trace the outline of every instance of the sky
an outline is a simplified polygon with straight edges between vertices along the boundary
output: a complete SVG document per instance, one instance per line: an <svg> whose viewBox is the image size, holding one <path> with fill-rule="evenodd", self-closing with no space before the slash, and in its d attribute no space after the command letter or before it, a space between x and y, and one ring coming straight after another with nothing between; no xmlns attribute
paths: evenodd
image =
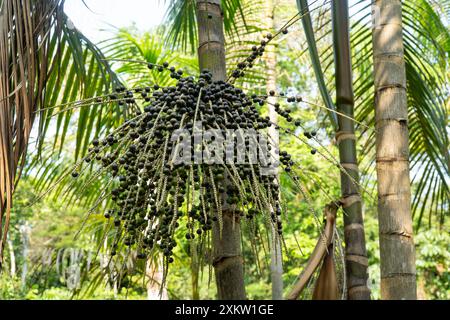
<svg viewBox="0 0 450 320"><path fill-rule="evenodd" d="M164 0L70 0L66 0L64 10L71 20L74 26L84 34L89 39L95 43L110 38L115 28L128 27L134 24L139 30L148 30L162 22L165 12Z"/></svg>
<svg viewBox="0 0 450 320"><path fill-rule="evenodd" d="M65 0L65 10L75 27L91 40L95 43L111 38L112 32L115 28L128 27L133 25L140 30L148 30L162 22L166 9L165 0L69 0ZM357 0L349 0L350 7L354 4ZM349 9L351 13L357 10L358 6ZM296 1L292 0L293 4Z"/></svg>

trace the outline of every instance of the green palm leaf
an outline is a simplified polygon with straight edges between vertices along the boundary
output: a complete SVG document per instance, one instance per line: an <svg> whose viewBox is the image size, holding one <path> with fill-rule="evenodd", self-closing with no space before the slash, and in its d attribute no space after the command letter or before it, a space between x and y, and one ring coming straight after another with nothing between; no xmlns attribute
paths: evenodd
<svg viewBox="0 0 450 320"><path fill-rule="evenodd" d="M25 164L29 141L35 119L38 118L37 133L38 137L36 148L39 157L45 136L51 131L56 131L53 148L64 145L66 135L72 122L77 121L75 128L80 129L74 146L76 158L85 153L90 138L116 125L118 120L126 114L127 110L114 107L104 112L89 108L89 104L74 108L68 108L63 112L63 106L53 107L72 100L106 94L113 86L121 84L110 68L101 52L72 25L63 11L64 0L46 0L20 1L2 0L0 4L0 39L2 50L0 61L2 70L0 84L0 151L0 220L2 227L0 238L0 257L4 245L9 225L9 219L13 190L19 179ZM53 120L51 116L56 111L57 115Z"/></svg>
<svg viewBox="0 0 450 320"><path fill-rule="evenodd" d="M409 117L411 174L414 194L412 204L418 228L420 227L424 214L427 210L430 223L435 216L442 223L450 205L450 192L449 187L450 165L448 123L448 103L449 95L447 86L449 47L450 39L449 32L435 7L425 0L409 0L403 2L404 39ZM372 39L371 30L366 24L370 21L371 1L361 0L353 4L355 11L351 28L351 44L353 51L355 106L355 119L367 126L374 127L374 105L372 49ZM333 68L333 55L330 42L320 47L322 49L315 53L314 47L331 33L331 27L325 18L320 31L321 35L317 38L318 30L312 30L312 23L303 22L307 39L316 77L325 79L324 84L318 81L321 92L334 92ZM364 145L361 162L368 167L363 168L364 178L368 179L374 174L368 171L374 163L375 134L358 125L360 133L360 139ZM298 0L299 10L307 10L307 1ZM439 1L439 5L448 8L449 1ZM328 99L325 94L324 103L328 106Z"/></svg>
<svg viewBox="0 0 450 320"><path fill-rule="evenodd" d="M197 48L197 39L196 0L168 0L168 8L166 14L166 21L169 26L167 37L167 42L171 48L177 47L180 48L184 51L190 51L191 53L195 53ZM238 19L240 19L244 22L244 26L246 26L242 0L222 0L221 3L224 21L224 30L227 36L235 37L238 35L242 34L242 30L239 30L239 25L234 22Z"/></svg>

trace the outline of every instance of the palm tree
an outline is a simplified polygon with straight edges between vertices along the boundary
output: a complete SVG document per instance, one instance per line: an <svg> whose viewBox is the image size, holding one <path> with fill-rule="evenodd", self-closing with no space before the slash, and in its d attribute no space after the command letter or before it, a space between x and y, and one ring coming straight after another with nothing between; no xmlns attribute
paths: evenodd
<svg viewBox="0 0 450 320"><path fill-rule="evenodd" d="M253 43L244 39L247 34L259 31L252 19L252 9L259 3L259 0L244 7L242 0L215 0L211 2L192 0L185 1L173 0L170 4L167 13L169 46L179 48L188 52L195 52L195 45L198 44L199 70L207 69L211 71L215 80L226 80L227 72L225 59L230 62L231 67L237 61L248 54L248 48L241 45ZM218 295L219 299L245 299L245 292L243 270L243 261L241 255L241 241L239 221L233 222L232 214L224 210L223 215L223 234L221 239L218 235L219 230L213 230L213 240L214 262ZM225 36L231 40L225 47ZM251 20L252 24L246 24Z"/></svg>
<svg viewBox="0 0 450 320"><path fill-rule="evenodd" d="M239 217L236 216L232 208L223 207L223 233L219 228L219 224L215 224L212 232L213 244L213 265L215 270L215 274L219 299L232 300L242 300L246 298L244 279L243 260L241 250ZM226 72L225 53L225 42L223 30L222 13L219 0L208 1L197 0L197 13L198 35L199 44L198 53L200 70L208 70L212 72L213 80L218 81L225 81L227 76ZM224 193L223 198L224 205L226 202L226 196Z"/></svg>
<svg viewBox="0 0 450 320"><path fill-rule="evenodd" d="M56 110L45 108L51 105L103 93L111 86L119 85L119 81L111 71L101 52L75 28L63 11L64 0L44 0L22 1L1 0L0 5L1 62L0 85L0 150L0 223L2 227L0 231L0 269L9 226L12 197L25 164L30 135L34 122L38 117L38 149L42 147L42 140L50 126L50 114L63 110L64 106ZM88 107L95 101L91 102L79 109L77 126L79 130L77 137L76 150L77 154L87 149L87 145L96 126L103 124L107 127L113 126L115 121L123 115L124 110L112 108L106 115ZM73 112L60 112L57 117L57 131L55 143L59 140L62 146Z"/></svg>
<svg viewBox="0 0 450 320"><path fill-rule="evenodd" d="M102 50L114 67L118 64L115 70L119 77L124 78L124 83L129 87L140 87L151 86L155 84L162 86L168 86L174 81L167 74L149 70L147 66L149 63L158 64L162 64L166 61L172 64L184 65L184 72L193 73L198 71L198 61L190 55L186 55L166 49L163 40L165 35L163 28L156 28L158 29L140 34L131 30L123 29L118 31L114 37L103 44ZM153 260L149 259L147 268L148 284L148 297L159 299L159 294L164 272L160 257L158 255ZM199 266L197 252L196 243L192 241L191 248L191 263L190 263L192 279L192 298L197 301L200 298L198 289L199 285ZM162 299L167 299L167 289L163 288ZM154 275L158 277L157 282L154 281ZM138 61L145 63L136 63Z"/></svg>
<svg viewBox="0 0 450 320"><path fill-rule="evenodd" d="M432 6L429 2L420 0L408 0L403 3L401 11L403 26L402 30L406 76L406 94L408 113L407 123L410 134L409 141L409 156L412 175L411 184L415 193L412 202L413 215L416 219L416 229L420 228L424 219L424 212L428 211L428 221L430 225L434 220L442 225L450 198L448 181L445 177L449 175L450 171L449 137L447 133L448 121L448 109L446 105L448 98L448 94L445 89L448 72L448 65L446 61L449 53L450 38L448 29L443 25L443 21L449 17L437 15L437 7ZM357 75L355 82L355 94L357 109L355 117L357 121L375 125L374 99L375 95L373 69L373 47L371 34L372 30L362 23L363 17L353 23L352 46L354 50L354 68ZM368 150L375 150L375 131L367 132L366 128L360 128L368 138L364 147ZM375 163L375 152L369 152L370 164ZM370 16L369 6L360 10Z"/></svg>
<svg viewBox="0 0 450 320"><path fill-rule="evenodd" d="M352 79L352 70L349 31L349 24L348 1L344 0L335 0L332 5L334 58L336 74L336 109L338 113L339 130L336 134L336 138L339 149L340 163L346 172L341 172L341 189L344 214L344 231L346 247L346 262L348 298L352 300L370 300L370 291L367 286L367 272L368 262L365 242L364 225L362 213L362 201L359 188L359 170L356 151L356 139L354 127L354 122L350 119L354 118L354 97Z"/></svg>
<svg viewBox="0 0 450 320"><path fill-rule="evenodd" d="M356 138L354 133L353 110L354 100L353 96L351 63L349 38L348 5L347 1L332 1L334 61L336 76L336 107L334 105L326 87L324 78L321 69L321 65L310 15L307 0L298 0L297 3L301 13L305 16L302 20L309 47L310 54L323 99L327 106L329 111L336 110L337 116L337 125L334 125L336 132L336 139L339 149L341 172L341 183L342 203L344 214L344 230L346 249L347 293L349 299L370 299L370 291L367 287L367 259L362 212L361 198L359 188L359 171L356 153ZM335 120L335 114L331 113L332 124Z"/></svg>
<svg viewBox="0 0 450 320"><path fill-rule="evenodd" d="M140 33L133 29L121 29L110 39L98 44L105 60L110 64L115 76L121 79L122 85L131 88L152 86L156 84L163 86L173 85L174 80L164 73L148 69L148 64L162 64L167 61L174 64L183 65L186 72L198 71L197 61L193 57L176 53L164 47L163 42L164 32L162 28L158 28L149 32ZM73 162L61 158L57 152L43 148L41 161L36 155L27 166L27 173L31 174L37 178L34 184L36 191L42 194L46 194L48 190L53 191L53 196L71 203L75 200L87 209L97 205L97 201L108 184L109 180L96 175L95 168L90 168L91 172L88 178L93 180L87 185L85 180L74 180L66 173L70 173L73 167ZM148 299L167 299L167 288L163 287L161 297L159 296L164 274L162 257L158 254L153 257L149 258L145 266L140 270L147 278ZM83 135L96 136L105 134L112 129L106 121L99 123L97 128L85 127ZM113 234L98 232L93 232L98 246L102 247L104 242L112 242ZM88 232L99 227L96 220L91 223L95 226L87 227L85 231ZM69 102L62 113L71 112L73 101ZM98 206L100 211L105 211L108 206L108 202ZM96 93L92 93L86 100L95 100ZM79 157L85 157L85 150L81 150ZM126 114L116 125L123 124ZM46 139L47 144L53 142ZM94 277L100 279L104 278L102 273L102 277Z"/></svg>
<svg viewBox="0 0 450 320"><path fill-rule="evenodd" d="M100 52L72 28L67 26L61 46L56 35L49 42L49 46L39 46L43 49L48 48L48 60L61 62L67 73L59 72L57 67L47 69L43 76L38 77L46 85L49 93L35 103L21 102L24 96L34 97L29 92L25 92L19 81L13 77L14 71L2 76L1 124L2 130L10 135L2 136L2 150L15 150L12 158L6 153L1 153L3 160L1 170L3 180L1 189L2 203L2 217L6 217L4 225L7 229L8 210L13 189L13 177L16 173L19 161L24 161L24 156L33 118L36 110L41 110L40 125L42 139L50 125L49 114L57 115L57 131L54 147L55 151L62 145L70 122L75 114L74 110L79 109L76 150L76 157L81 157L86 151L91 137L118 125L125 110L114 107L105 112L95 107L95 99L76 108L66 108L60 104L81 97L90 97L104 93L111 81L116 84L120 83L108 68ZM447 69L441 65L427 59L427 55L419 51L423 46L415 46L411 33L415 33L417 27L412 23L414 17L420 17L419 35L423 43L436 39L430 47L438 53L440 58L448 54L448 33L436 37L440 31L439 18L435 15L432 7L424 5L421 0L407 1L406 14L407 28L404 29L406 66L407 97L414 112L410 112L410 126L420 133L411 137L412 164L417 168L426 168L425 173L418 172L418 194L415 198L413 208L418 203L424 203L419 211L419 223L425 207L440 206L445 209L445 203L448 203L448 186L445 178L449 172L448 138L445 132L447 120L446 111L442 107L447 96L441 92L443 85L443 75ZM355 65L356 121L372 123L373 119L371 93L373 83L367 70L373 68L370 64L371 48L367 46L367 36L371 31L355 22L356 31L352 33L351 42L353 48L366 47L353 54ZM221 56L224 49L222 23L217 13L219 2L213 4L204 4L210 13L198 11L198 19L182 21L198 21L200 43L205 42L201 39L208 33L204 25L219 32L215 34L220 40L216 53L221 62L209 67L218 78L225 78L225 59ZM219 281L231 281L236 284L230 291L219 293L219 298L246 297L240 270L243 265L235 260L236 279L226 280L225 276ZM238 0L221 1L228 10L224 10L224 28L226 33L234 34L238 31L232 21L239 11ZM208 66L214 56L207 51L215 46L207 46L199 51L200 66ZM319 84L327 102L331 101L325 79L319 64L315 63L318 79L323 79ZM14 48L14 36L9 31L3 33L2 44L6 48ZM238 229L230 233L233 237L232 246L235 254L239 257ZM332 55L312 53L317 62L321 58L326 62L321 64L329 67ZM196 1L182 1L183 6L174 8L187 8L195 14ZM345 122L345 118L330 112L331 123ZM351 163L356 164L354 145L345 149L352 155ZM358 224L362 222L360 210L356 208L356 215L347 215L353 217ZM353 188L357 188L356 175L348 183ZM11 127L21 127L25 128L23 132L11 131ZM358 237L356 243L364 248L363 237ZM369 132L368 145L373 144L373 133ZM9 94L3 94L4 88L17 88L17 90L9 90ZM2 12L14 15L18 8ZM17 21L17 19L5 19L0 14L0 21ZM34 59L15 59L15 55L11 61L30 61ZM171 32L172 37L179 37L182 32ZM365 267L359 270L362 280L365 274ZM306 23L308 33L312 32L311 23ZM47 171L48 181L56 177ZM59 84L65 79L69 85L64 87ZM40 93L39 88L32 88L31 93ZM188 26L181 24L183 30L193 30ZM14 68L21 70L20 63L13 64ZM6 3L11 7L15 4L3 0L2 5ZM55 110L45 107L59 104ZM433 191L431 197L425 196L428 190ZM100 76L88 77L84 75L92 73ZM431 184L427 181L429 177L437 184ZM7 25L7 30L18 30ZM185 41L193 46L196 41ZM423 114L426 121L416 115ZM192 37L196 37L197 32L192 32ZM429 25L423 21L433 21ZM41 4L40 0L32 3ZM54 35L56 32L44 33ZM363 132L364 128L356 126ZM13 119L13 123L5 121ZM34 73L26 72L27 76ZM223 286L219 285L219 292ZM5 231L2 238L6 237Z"/></svg>
<svg viewBox="0 0 450 320"><path fill-rule="evenodd" d="M449 54L449 32L442 22L449 17L441 18L433 5L426 1L418 0L403 1L402 11L397 12L397 22L400 14L403 19L403 40L406 74L406 101L408 101L407 124L411 134L409 143L411 169L414 173L412 181L415 193L412 202L413 213L417 218L417 229L422 223L425 210L429 211L429 223L433 221L432 217L437 216L436 220L442 223L448 206L450 196L447 176L450 172L449 139L447 132L448 112L446 105L447 97L445 80L448 74L447 58ZM372 44L371 30L366 22L371 18L370 1L361 1L353 4L355 13L352 17L350 40L353 62L355 102L355 117L357 141L361 141L365 152L361 154L359 162L365 164L362 168L362 176L366 182L365 189L375 186L370 179L373 175L371 169L375 161L375 135L379 132L372 129L376 118L374 113L375 97L373 70L374 48ZM333 58L332 43L325 43L317 53L311 52L321 93L336 90L334 73L331 69ZM321 18L319 40L315 41L314 36L319 30L313 30L312 24L304 28L309 40L310 51L319 42L323 42L332 31L330 17L324 13ZM330 99L325 93L323 102L328 109L334 109ZM411 266L411 253L401 257L397 255L396 259L407 262ZM387 72L377 76L387 76ZM333 124L333 116L329 115ZM323 77L325 81L319 81ZM323 71L320 66L324 66Z"/></svg>
<svg viewBox="0 0 450 320"><path fill-rule="evenodd" d="M408 116L406 86L406 75L402 34L402 6L400 1L388 1L380 0L375 2L375 7L380 12L372 32L373 38L374 73L376 126L376 162L378 182L378 207L381 277L381 299L416 299L416 284L415 251L413 236L413 227L410 204L411 200L409 169Z"/></svg>

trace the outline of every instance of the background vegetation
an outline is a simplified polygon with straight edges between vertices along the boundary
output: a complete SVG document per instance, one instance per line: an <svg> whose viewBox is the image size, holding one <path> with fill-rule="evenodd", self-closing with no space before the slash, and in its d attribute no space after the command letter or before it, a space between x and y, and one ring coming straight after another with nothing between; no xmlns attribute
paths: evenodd
<svg viewBox="0 0 450 320"><path fill-rule="evenodd" d="M114 109L102 115L86 106L72 112L64 112L49 120L45 111L40 117L39 128L46 138L31 142L23 175L14 195L9 238L5 251L4 271L0 277L0 299L146 299L153 288L143 278L146 272L144 264L131 257L127 263L126 276L120 284L109 276L116 271L103 269L107 252L102 249L103 208L99 208L86 222L86 213L95 199L96 185L67 195L62 188L51 189L43 198L35 198L60 178L60 173L69 168L86 152L90 140L116 126L124 115ZM411 35L406 41L409 95L413 183L416 260L418 276L418 297L424 299L450 299L450 226L446 217L449 211L448 176L449 127L448 62L450 47L448 20L450 11L447 1L428 2L419 0L408 0L404 14L406 22L416 21L405 28ZM198 73L195 38L190 37L189 0L182 6L172 0L165 24L148 32L139 32L132 27L117 31L111 40L98 44L99 52L86 54L81 64L85 66L88 80L84 87L74 74L82 74L77 63L66 50L63 66L71 68L64 80L65 88L47 97L48 106L103 93L109 82L121 82L130 87L157 84L168 85L173 80L142 65L119 59L134 59L154 63L170 62L190 74ZM334 165L310 153L310 148L284 135L281 140L282 147L301 162L302 169L298 176L310 196L307 200L295 192L290 180L282 176L282 190L288 206L284 230L286 250L283 255L284 282L287 287L293 283L304 266L316 243L322 217L310 214L309 203L320 213L329 201L340 197L340 174ZM291 94L299 94L316 104L321 104L321 99L308 55L305 37L299 22L290 29L289 36L276 42L277 62L276 66L277 88ZM370 286L373 298L379 298L379 248L373 149L373 132L359 125L357 146L364 186L370 193L365 195L363 209L369 264ZM175 248L175 261L168 276L167 293L169 299L214 298L216 291L212 270L208 266L200 267L193 257L191 245L180 233L180 245ZM352 19L352 37L357 119L368 126L373 123L373 91L366 86L372 83L368 46L371 31L360 21L366 10ZM242 1L243 16L229 6L225 25L228 47L227 62L230 69L266 31L255 1ZM267 250L253 251L250 239L243 238L247 295L249 299L271 299L270 254ZM317 131L319 139L334 156L338 157L327 112L311 104L303 104L291 112L302 120L304 129ZM324 75L330 87L334 71L329 68L332 55L327 55L331 41L328 28L321 28L330 17L326 9L314 13L317 43L324 65ZM246 78L239 80L239 85L254 93L265 92L265 62L261 61ZM296 8L292 1L281 1L274 11L275 29L290 17ZM111 68L106 74L97 64L98 60L109 61ZM447 8L440 20L435 15L440 5ZM421 89L427 96L416 95L415 90ZM342 229L343 222L340 214L337 226ZM82 225L84 231L75 238ZM223 1L232 6L236 1ZM83 47L90 47L90 43L84 42Z"/></svg>

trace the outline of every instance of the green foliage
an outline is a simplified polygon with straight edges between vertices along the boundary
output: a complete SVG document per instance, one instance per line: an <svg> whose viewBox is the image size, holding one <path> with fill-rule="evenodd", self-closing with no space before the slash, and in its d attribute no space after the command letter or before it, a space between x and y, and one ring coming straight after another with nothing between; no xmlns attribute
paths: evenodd
<svg viewBox="0 0 450 320"><path fill-rule="evenodd" d="M124 281L119 289L115 291L105 282L86 295L75 295L74 289L83 292L96 277L96 266L100 260L94 256L98 248L96 243L91 241L93 235L87 232L75 239L85 215L86 209L79 206L68 206L63 200L53 197L48 197L36 203L34 197L32 179L28 178L21 181L21 188L15 193L14 218L14 227L11 231L10 236L14 252L16 268L16 275L11 275L11 248L7 251L5 269L0 278L0 299L71 299L75 298L92 299L145 299L145 287L139 282L142 277L134 275L132 279ZM19 228L26 223L31 227L30 239L25 242L24 237ZM90 258L91 270L86 273L86 264ZM25 266L27 264L27 274L23 274ZM74 254L79 256L78 260L73 258ZM94 221L97 216L92 216ZM76 278L79 273L80 279Z"/></svg>
<svg viewBox="0 0 450 320"><path fill-rule="evenodd" d="M175 53L164 45L165 30L162 26L149 32L139 32L133 29L122 29L118 31L112 39L108 40L101 44L102 50L107 58L111 63L113 68L117 75L123 79L128 87L142 87L157 84L161 86L173 85L175 81L169 77L169 73L162 73L155 70L148 70L147 64L149 63L162 65L165 61L171 65L182 66L185 72L189 74L198 72L198 63L196 57L179 52Z"/></svg>
<svg viewBox="0 0 450 320"><path fill-rule="evenodd" d="M170 4L166 13L166 21L169 27L167 34L167 43L169 47L181 49L181 51L195 53L198 45L197 32L196 9L196 0L165 0ZM244 15L244 1L240 0L222 0L221 4L224 14L224 29L228 36L235 36L244 32L247 27L246 23L245 23L247 15ZM243 20L243 28L234 22L240 18Z"/></svg>
<svg viewBox="0 0 450 320"><path fill-rule="evenodd" d="M45 132L56 128L56 134L41 141L40 156L25 165L27 178L21 181L15 194L10 237L14 249L17 267L15 277L10 274L10 254L6 256L6 270L0 278L0 299L146 299L146 288L143 276L144 265L127 256L133 267L122 269L126 274L119 289L114 290L114 281L101 269L99 260L94 260L92 269L86 269L86 255L78 261L83 281L77 289L78 295L68 287L67 277L52 264L42 264L42 253L50 247L53 251L51 258L54 263L58 252L75 248L84 252L106 252L100 247L113 239L113 231L108 231L102 214L93 214L87 219L79 238L74 239L90 208L107 181L99 179L87 189L83 182L63 181L59 187L48 191L48 197L35 202L36 191L45 191L72 167L73 151L79 156L84 154L91 138L105 133L121 124L126 119L127 111L114 107L105 111L90 101L80 108L59 107L42 111L40 129L42 140ZM420 224L422 217L432 216L448 198L448 186L442 177L448 175L445 153L448 148L448 110L443 108L447 96L441 91L449 49L448 37L432 7L420 0L406 1L406 50L411 118L413 167L418 168L414 179L416 224ZM171 1L170 26L144 33L133 30L120 30L114 39L101 44L102 51L89 51L90 43L81 39L72 50L67 44L62 46L62 69L69 70L58 79L53 73L50 84L68 83L48 96L48 106L107 93L109 81L125 83L129 86L170 85L173 80L160 73L148 70L146 63L160 63L167 61L183 67L186 73L195 74L198 68L195 56L184 53L196 47L196 29L193 7L194 1ZM294 169L306 191L303 195L285 172L281 176L282 195L287 214L284 229L283 279L287 291L301 272L315 245L322 225L322 211L325 204L340 197L339 172L334 165L319 155L311 156L309 146L300 142L291 135L282 135L281 147L301 161L301 166ZM181 232L177 236L178 245L174 250L175 261L166 280L169 299L192 299L197 276L199 299L214 299L216 295L214 275L209 265L211 253L197 248L196 254ZM449 250L450 239L447 232L431 228L416 235L419 290L426 299L450 299ZM307 48L299 26L293 26L290 35L300 41L285 39L278 41L277 87L282 91L305 96L313 103L320 101L320 90L304 53ZM373 126L371 41L370 30L356 20L352 28L358 120ZM250 2L225 1L225 25L230 42L229 67L245 55L262 27L256 21L259 13ZM269 241L262 234L259 240L262 250L252 248L254 239L247 236L242 239L245 264L247 294L250 299L269 299L271 295ZM324 109L312 104L303 103L292 109L292 116L304 119L299 131L317 131L318 142L312 142L313 146L326 149L335 160L338 152L329 137L332 130ZM372 297L379 299L379 248L375 201L366 195L364 211ZM365 187L370 190L375 186L373 167L373 133L360 126L361 142L358 146L362 167L372 168L366 171ZM332 93L329 44L326 37L327 28L322 28L316 35L318 58L322 59L323 75ZM264 63L253 73L249 73L240 85L260 93L264 91ZM26 222L32 226L29 256L23 257L24 242L19 227ZM277 14L289 18L294 8L291 4L278 7ZM96 79L84 84L76 77L94 73ZM20 277L25 261L30 268L23 284ZM112 69L99 63L103 58L121 60L112 62ZM163 39L168 39L180 46L167 46ZM61 112L51 121L45 117L55 112ZM326 11L321 17L326 26L329 16ZM338 229L342 229L342 212L338 216ZM420 23L416 27L411 23L417 18ZM102 213L106 203L94 213ZM129 59L137 59L143 63L135 63ZM66 261L65 267L70 268L70 261ZM234 26L233 19L240 22ZM283 108L288 106L280 100Z"/></svg>
<svg viewBox="0 0 450 320"><path fill-rule="evenodd" d="M448 300L450 297L450 274L449 270L450 252L449 248L450 238L448 232L444 232L448 225L442 229L434 228L419 231L414 240L416 248L416 264L418 291L418 299L439 299ZM367 247L369 262L369 270L371 285L372 299L380 299L379 285L380 281L380 265L379 254L378 227L375 215L375 208L368 208L370 214L366 215L365 223Z"/></svg>
<svg viewBox="0 0 450 320"><path fill-rule="evenodd" d="M425 298L434 299L441 299L446 300L450 299L450 234L444 230L431 229L419 233L415 238L417 250L416 253L416 264L419 276L419 292L423 290L425 294Z"/></svg>
<svg viewBox="0 0 450 320"><path fill-rule="evenodd" d="M21 286L20 279L16 278L12 278L4 274L0 278L0 300L73 300L73 291L63 286L51 286L43 289L38 287L37 285L34 285L29 288L22 288ZM113 290L103 287L99 287L86 299L91 300L121 300L125 299L134 300L141 300L145 299L145 294L142 293L142 290L127 290L127 288L122 288L121 292L116 294Z"/></svg>
<svg viewBox="0 0 450 320"><path fill-rule="evenodd" d="M419 217L416 221L416 229L420 228L424 218L442 224L444 221L450 200L449 180L450 170L450 140L448 128L448 103L449 95L447 86L449 46L450 41L449 32L445 25L447 17L439 15L439 8L424 0L403 0L403 33L405 53L405 63L407 76L408 122L410 137L410 148L411 176L414 189L412 212ZM360 167L368 184L374 174L375 153L374 108L372 30L370 26L371 1L360 0L354 3L350 30L353 66L353 77L355 96L355 117L359 136L358 141L367 152L359 153L360 161L366 165ZM330 6L323 7L323 12L311 12L313 21L302 19L312 63L324 106L332 109L329 100L335 89L331 32L331 20L329 12ZM308 6L308 1L298 0L299 8L304 11ZM434 214L440 219L430 219Z"/></svg>

